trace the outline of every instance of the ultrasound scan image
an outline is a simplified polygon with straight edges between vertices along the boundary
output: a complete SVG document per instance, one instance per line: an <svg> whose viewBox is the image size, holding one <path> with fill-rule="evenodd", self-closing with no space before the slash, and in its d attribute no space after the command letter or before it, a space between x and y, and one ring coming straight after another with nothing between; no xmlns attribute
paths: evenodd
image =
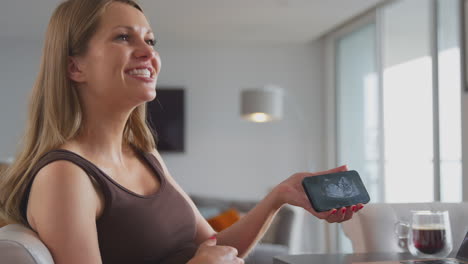
<svg viewBox="0 0 468 264"><path fill-rule="evenodd" d="M344 177L340 177L337 181L337 179L326 179L323 181L322 188L322 193L327 196L333 198L348 198L353 197L358 195L359 193L358 189L353 181Z"/></svg>

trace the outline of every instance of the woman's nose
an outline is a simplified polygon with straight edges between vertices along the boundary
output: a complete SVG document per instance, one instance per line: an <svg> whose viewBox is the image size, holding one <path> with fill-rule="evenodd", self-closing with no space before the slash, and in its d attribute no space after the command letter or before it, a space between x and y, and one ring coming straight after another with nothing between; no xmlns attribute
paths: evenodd
<svg viewBox="0 0 468 264"><path fill-rule="evenodd" d="M151 46L147 43L144 41L139 41L136 47L134 52L134 56L137 58L143 58L150 59L155 56L155 51L152 46Z"/></svg>

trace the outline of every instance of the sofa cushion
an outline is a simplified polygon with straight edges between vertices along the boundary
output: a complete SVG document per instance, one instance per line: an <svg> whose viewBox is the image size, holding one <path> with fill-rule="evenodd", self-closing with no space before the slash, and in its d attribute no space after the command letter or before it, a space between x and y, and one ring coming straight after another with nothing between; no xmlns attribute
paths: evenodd
<svg viewBox="0 0 468 264"><path fill-rule="evenodd" d="M15 241L5 240L0 240L0 247L1 263L10 264L22 263L23 264L37 264L33 257L24 246L19 243Z"/></svg>
<svg viewBox="0 0 468 264"><path fill-rule="evenodd" d="M232 208L228 210L227 210L216 216L209 219L207 219L208 223L212 226L215 231L219 232L227 228L236 222L241 218L240 214L236 209Z"/></svg>
<svg viewBox="0 0 468 264"><path fill-rule="evenodd" d="M4 227L0 228L0 248L1 264L13 264L22 263L27 264L31 263L38 264L53 264L54 262L52 256L47 248L40 240L36 233L30 229L22 225L16 224L11 224Z"/></svg>

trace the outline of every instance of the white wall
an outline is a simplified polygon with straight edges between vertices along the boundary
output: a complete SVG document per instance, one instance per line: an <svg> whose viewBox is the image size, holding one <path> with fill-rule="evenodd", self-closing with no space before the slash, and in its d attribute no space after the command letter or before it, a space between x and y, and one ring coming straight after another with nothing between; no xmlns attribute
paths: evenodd
<svg viewBox="0 0 468 264"><path fill-rule="evenodd" d="M269 189L296 171L311 169L324 169L325 160L323 138L324 115L322 101L322 42L306 45L297 45L273 47L198 47L162 45L158 50L161 54L163 65L158 85L184 86L186 90L186 152L181 154L162 154L170 171L187 192L206 195L234 198L259 199L263 197ZM27 95L31 88L38 68L42 42L38 40L0 39L0 78L1 82L0 95L0 160L14 155L16 143L21 135L25 120L27 105ZM287 91L284 120L274 123L260 124L248 123L239 117L240 93L241 89L264 85L270 83L280 85Z"/></svg>
<svg viewBox="0 0 468 264"><path fill-rule="evenodd" d="M464 136L468 134L468 92L462 92L461 102L462 114L462 168L463 172L462 173L463 177L462 179L463 189L462 198L464 202L468 202L468 136ZM468 85L463 82L462 87L464 88Z"/></svg>
<svg viewBox="0 0 468 264"><path fill-rule="evenodd" d="M27 116L28 97L38 71L42 47L42 41L20 38L0 38L0 161L10 160L16 151L18 143L23 133Z"/></svg>

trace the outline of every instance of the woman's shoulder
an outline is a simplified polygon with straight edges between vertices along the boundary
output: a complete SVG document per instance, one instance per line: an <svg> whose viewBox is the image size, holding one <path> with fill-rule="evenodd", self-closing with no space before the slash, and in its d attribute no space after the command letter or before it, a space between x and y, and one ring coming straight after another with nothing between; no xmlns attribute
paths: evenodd
<svg viewBox="0 0 468 264"><path fill-rule="evenodd" d="M31 175L34 179L44 174L48 175L61 175L65 173L68 175L85 175L88 167L90 165L88 161L80 155L79 149L64 146L60 146L43 154L35 164L30 172L33 175ZM55 176L48 176L53 177Z"/></svg>
<svg viewBox="0 0 468 264"><path fill-rule="evenodd" d="M36 165L36 169L33 172L30 193L29 192L28 212L30 207L34 207L36 197L43 202L46 201L52 202L56 206L64 205L74 200L93 204L97 202L96 197L98 199L96 183L91 179L82 165L83 161L81 157L76 153L77 149L66 146L60 146L60 147L45 153ZM39 208L44 205L39 204Z"/></svg>
<svg viewBox="0 0 468 264"><path fill-rule="evenodd" d="M33 226L34 221L29 217L39 214L41 210L49 211L46 209L59 210L68 210L72 211L77 206L84 206L96 212L99 205L99 199L92 182L83 170L74 164L66 160L56 160L46 165L40 169L33 180L31 187L28 206L28 221Z"/></svg>
<svg viewBox="0 0 468 264"><path fill-rule="evenodd" d="M75 145L68 143L62 145L43 154L37 163L32 171L34 179L48 177L50 181L56 179L61 181L66 180L73 180L76 176L65 177L61 177L61 175L78 175L82 176L86 172L76 164L76 160L81 157L75 153L79 153L79 149Z"/></svg>
<svg viewBox="0 0 468 264"><path fill-rule="evenodd" d="M62 188L73 187L81 188L85 187L88 188L93 186L88 184L93 182L90 176L89 178L88 172L92 164L80 154L80 150L77 148L66 146L60 146L60 147L50 151L43 155L39 162L36 165L36 170L33 181L33 184L40 185L44 182L44 188L51 188L58 187Z"/></svg>
<svg viewBox="0 0 468 264"><path fill-rule="evenodd" d="M57 158L56 160L52 160L40 168L36 174L35 179L42 177L47 177L51 180L55 179L61 181L72 181L76 178L81 178L81 176L86 175L86 172L74 163L67 159Z"/></svg>
<svg viewBox="0 0 468 264"><path fill-rule="evenodd" d="M95 226L95 222L98 217L102 207L100 203L99 197L95 191L91 182L84 171L68 161L62 160L57 160L46 165L39 171L35 178L31 188L27 210L27 220L33 230L35 230L48 246L54 245L57 241L64 241L71 236L79 238L72 243L84 243L88 245L95 245L96 230Z"/></svg>
<svg viewBox="0 0 468 264"><path fill-rule="evenodd" d="M155 148L154 148L149 152L147 152L151 155L155 157L158 162L159 162L165 167L164 161L161 155L157 149Z"/></svg>
<svg viewBox="0 0 468 264"><path fill-rule="evenodd" d="M160 154L157 150L158 149L154 148L149 152L147 153L152 156L153 156L160 165L162 168L162 169L166 175L169 174L167 167L163 159Z"/></svg>
<svg viewBox="0 0 468 264"><path fill-rule="evenodd" d="M54 195L59 196L56 198L64 198L62 196L68 196L78 194L86 194L93 190L93 186L92 182L84 170L69 160L58 159L49 163L40 169L35 176L31 188L31 196L36 191L40 193L39 196L46 195Z"/></svg>

